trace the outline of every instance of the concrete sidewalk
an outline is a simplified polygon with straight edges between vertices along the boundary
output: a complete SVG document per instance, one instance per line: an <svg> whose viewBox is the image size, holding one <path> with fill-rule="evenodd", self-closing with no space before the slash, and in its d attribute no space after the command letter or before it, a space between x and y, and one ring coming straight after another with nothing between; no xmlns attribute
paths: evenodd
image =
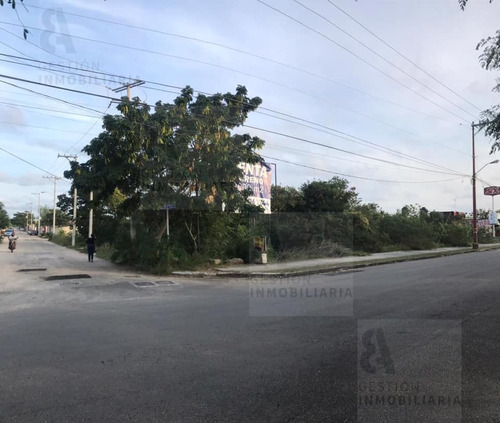
<svg viewBox="0 0 500 423"><path fill-rule="evenodd" d="M500 244L483 244L479 246L479 250L473 250L469 247L456 247L440 248L431 250L409 251L398 251L383 253L377 253L365 256L351 256L336 258L325 258L295 261L264 264L252 264L220 266L216 269L215 275L220 276L247 277L245 276L278 276L320 273L374 265L438 257L496 249L500 249Z"/></svg>

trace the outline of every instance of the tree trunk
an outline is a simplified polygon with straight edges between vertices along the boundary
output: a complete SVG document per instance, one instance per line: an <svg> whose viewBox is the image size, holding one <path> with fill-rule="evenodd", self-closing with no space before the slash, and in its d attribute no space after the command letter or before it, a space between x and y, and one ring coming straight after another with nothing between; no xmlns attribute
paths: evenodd
<svg viewBox="0 0 500 423"><path fill-rule="evenodd" d="M187 229L193 242L194 252L196 253L198 252L198 248L197 237L194 236L192 231L190 227L188 226L187 222L184 222Z"/></svg>
<svg viewBox="0 0 500 423"><path fill-rule="evenodd" d="M163 236L166 230L167 226L167 222L166 213L165 214L165 218L159 228L155 235L155 238L156 242L160 243Z"/></svg>

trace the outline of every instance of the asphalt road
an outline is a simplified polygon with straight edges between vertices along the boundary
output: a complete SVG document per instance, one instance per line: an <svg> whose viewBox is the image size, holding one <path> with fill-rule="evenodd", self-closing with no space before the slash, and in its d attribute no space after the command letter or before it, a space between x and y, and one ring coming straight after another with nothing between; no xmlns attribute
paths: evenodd
<svg viewBox="0 0 500 423"><path fill-rule="evenodd" d="M5 242L0 248L0 422L356 422L500 422L500 323L499 250L373 267L349 273L274 279L210 279L160 278L118 269L98 258L88 264L86 256L25 235L20 237L17 250L11 255ZM47 280L51 275L69 279ZM150 283L139 288L136 282Z"/></svg>

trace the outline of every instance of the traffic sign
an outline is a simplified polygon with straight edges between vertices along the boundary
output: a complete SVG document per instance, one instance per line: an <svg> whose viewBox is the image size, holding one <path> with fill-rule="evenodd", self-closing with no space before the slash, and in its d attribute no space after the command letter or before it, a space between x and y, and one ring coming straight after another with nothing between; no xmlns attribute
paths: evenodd
<svg viewBox="0 0 500 423"><path fill-rule="evenodd" d="M495 196L500 194L500 187L498 186L491 186L489 187L485 187L484 190L484 195Z"/></svg>
<svg viewBox="0 0 500 423"><path fill-rule="evenodd" d="M174 204L165 204L164 207L165 210L171 210L176 208L176 205Z"/></svg>

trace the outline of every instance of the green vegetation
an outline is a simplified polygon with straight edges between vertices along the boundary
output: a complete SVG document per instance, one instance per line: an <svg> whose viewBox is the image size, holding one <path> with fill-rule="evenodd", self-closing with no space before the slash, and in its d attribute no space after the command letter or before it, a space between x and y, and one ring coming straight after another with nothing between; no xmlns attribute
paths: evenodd
<svg viewBox="0 0 500 423"><path fill-rule="evenodd" d="M193 90L187 86L172 104L157 102L153 110L138 99L123 98L117 108L120 114L105 116L102 133L83 149L90 159L83 163L71 162L71 168L64 175L73 181L70 193L59 197L60 219L65 219L73 213L72 188L77 188L79 193L77 226L80 234L88 234L89 209L93 208L98 256L156 273L206 266L215 259L241 258L246 262L254 262L261 257L255 240L266 240L268 259L277 261L321 257L335 257L402 249L422 250L442 246L467 246L471 238L470 228L464 217L429 211L416 205L405 206L395 214L384 213L376 204L363 204L356 191L347 180L335 177L327 181L309 181L298 187L272 187L272 214L267 215L247 201L249 192L241 192L236 188L242 174L237 164L242 162L255 163L263 161L257 152L264 146L263 140L233 131L244 123L250 113L259 107L262 99L248 97L246 87L237 86L235 93L193 96ZM71 235L57 234L52 240L63 245L71 245ZM175 204L175 208L169 211L169 233L168 237L165 204ZM84 238L79 238L77 249L85 248ZM44 210L41 221L50 214Z"/></svg>

